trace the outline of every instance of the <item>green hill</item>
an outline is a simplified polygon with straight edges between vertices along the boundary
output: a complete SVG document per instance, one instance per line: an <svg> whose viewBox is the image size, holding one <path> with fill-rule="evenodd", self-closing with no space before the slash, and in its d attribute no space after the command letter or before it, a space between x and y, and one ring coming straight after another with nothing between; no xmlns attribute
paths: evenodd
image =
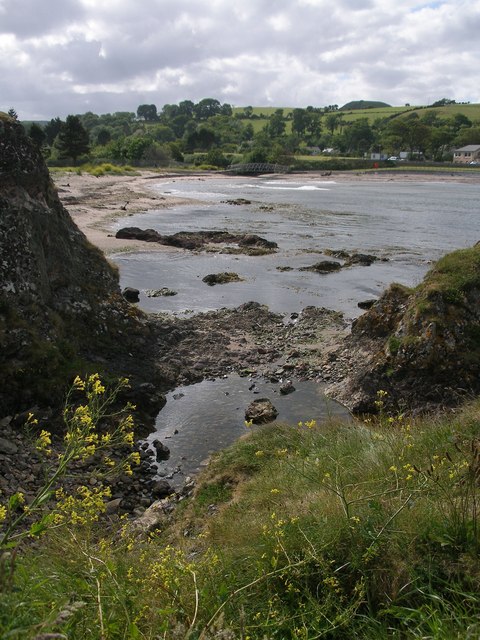
<svg viewBox="0 0 480 640"><path fill-rule="evenodd" d="M391 106L386 103L378 101L369 101L360 100L356 101L352 101L339 108L341 111L350 110L359 110L375 108L389 107Z"/></svg>

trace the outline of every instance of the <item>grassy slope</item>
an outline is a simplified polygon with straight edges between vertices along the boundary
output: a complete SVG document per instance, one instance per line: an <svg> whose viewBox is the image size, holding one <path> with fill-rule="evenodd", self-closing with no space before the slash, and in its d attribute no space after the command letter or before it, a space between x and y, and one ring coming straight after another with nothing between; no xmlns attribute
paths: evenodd
<svg viewBox="0 0 480 640"><path fill-rule="evenodd" d="M261 427L216 457L198 485L195 498L181 503L173 521L147 540L118 527L97 534L77 528L46 539L38 550L19 560L13 589L7 589L0 603L0 628L6 637L33 638L37 632L65 632L70 639L91 638L106 638L282 638L432 638L448 640L479 636L480 580L477 477L480 472L478 437L480 402L476 401L457 414L437 420L411 422L400 416L382 416L373 424L338 424ZM73 601L80 609L68 614ZM6 636L14 628L23 632Z"/></svg>

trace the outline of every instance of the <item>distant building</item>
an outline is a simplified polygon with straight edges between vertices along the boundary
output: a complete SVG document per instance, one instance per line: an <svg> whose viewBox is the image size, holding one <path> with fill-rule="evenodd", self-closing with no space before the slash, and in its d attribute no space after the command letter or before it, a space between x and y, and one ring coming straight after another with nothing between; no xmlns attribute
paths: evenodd
<svg viewBox="0 0 480 640"><path fill-rule="evenodd" d="M459 148L454 151L454 156L453 160L455 164L456 163L468 164L472 162L480 162L480 145L469 145Z"/></svg>
<svg viewBox="0 0 480 640"><path fill-rule="evenodd" d="M372 152L370 155L370 159L372 160L379 161L387 160L388 158L388 154L376 152Z"/></svg>

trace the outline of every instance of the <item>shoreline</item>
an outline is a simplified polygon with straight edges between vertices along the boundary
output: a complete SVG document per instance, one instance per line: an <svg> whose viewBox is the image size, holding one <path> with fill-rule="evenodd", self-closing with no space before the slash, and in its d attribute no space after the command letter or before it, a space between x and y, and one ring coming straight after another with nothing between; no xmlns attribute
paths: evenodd
<svg viewBox="0 0 480 640"><path fill-rule="evenodd" d="M186 175L159 173L152 171L142 170L136 175L104 176L98 177L85 173L79 175L72 172L56 172L51 175L61 201L78 227L86 236L88 240L107 255L129 251L176 251L176 249L153 243L115 238L110 227L116 220L134 214L186 205L203 204L201 200L160 194L153 186L153 180L156 185L173 181L218 179L233 180L243 178L219 173L194 173ZM308 171L304 173L271 174L271 179L293 182L300 180L304 182L322 182L326 184L334 182L366 182L370 183L397 182L445 182L476 183L480 182L480 173L471 174L439 172L420 173L404 171L395 173L380 170L376 172L333 172L329 175Z"/></svg>

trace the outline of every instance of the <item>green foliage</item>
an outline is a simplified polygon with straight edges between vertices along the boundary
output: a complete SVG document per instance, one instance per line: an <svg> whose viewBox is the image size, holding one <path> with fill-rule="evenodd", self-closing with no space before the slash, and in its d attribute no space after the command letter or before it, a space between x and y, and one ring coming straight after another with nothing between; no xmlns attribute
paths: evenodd
<svg viewBox="0 0 480 640"><path fill-rule="evenodd" d="M17 561L18 566L0 604L0 619L4 631L22 630L22 637L32 638L41 630L67 634L69 638L166 637L213 639L316 638L463 638L478 634L479 579L478 476L480 469L480 453L477 440L480 410L478 401L442 421L412 421L403 416L389 416L382 410L386 392L378 392L379 419L368 424L341 424L332 422L319 426L312 420L293 426L272 425L253 429L251 434L214 458L191 501L183 501L171 526L144 537L126 523L93 535L76 529L59 544L54 531L45 536L40 548ZM29 602L28 615L20 603Z"/></svg>
<svg viewBox="0 0 480 640"><path fill-rule="evenodd" d="M57 145L60 151L61 157L72 158L74 165L80 156L88 153L90 149L89 136L78 116L68 115L65 123L61 128L57 138Z"/></svg>
<svg viewBox="0 0 480 640"><path fill-rule="evenodd" d="M351 110L362 110L376 108L388 108L391 106L386 103L378 101L371 101L359 100L357 101L352 101L342 106L340 110L344 111Z"/></svg>
<svg viewBox="0 0 480 640"><path fill-rule="evenodd" d="M27 505L23 493L17 492L10 496L7 502L0 501L0 560L5 550L13 548L27 537L38 537L50 529L70 524L82 526L94 522L104 510L103 498L111 496L110 490L100 485L92 489L82 485L77 488L76 495L68 495L58 483L69 471L73 462L80 460L84 462L94 456L100 456L104 465L103 478L110 474L113 468L132 474L130 462L140 463L139 453L132 453L118 465L109 455L112 450L124 445L133 446L133 420L129 412L132 407L128 404L120 410L113 408L120 391L128 385L128 380L122 379L110 390L102 384L98 374L92 374L83 380L77 376L67 395L63 416L65 430L63 450L54 453L52 447L52 434L44 428L38 432L38 420L29 412L25 428L32 432L37 431L36 448L45 456L44 483ZM107 418L113 428L109 431L99 432ZM0 592L7 586L0 580ZM85 404L81 404L78 396L82 396ZM57 501L52 505L54 497Z"/></svg>
<svg viewBox="0 0 480 640"><path fill-rule="evenodd" d="M476 246L452 252L441 258L427 274L423 282L416 288L417 299L429 298L433 295L440 295L447 303L455 305L463 304L467 293L472 290L480 289L480 247Z"/></svg>
<svg viewBox="0 0 480 640"><path fill-rule="evenodd" d="M451 148L476 143L479 139L480 105L457 104L452 101L435 107L389 107L379 102L357 101L338 109L338 105L300 108L256 107L235 107L212 98L205 98L197 103L187 100L174 104L165 104L158 113L155 105L140 105L137 111L98 115L88 112L78 117L94 144L90 156L92 160L127 162L140 166L166 166L172 161L183 162L183 153L207 152L217 148L223 153L258 154L262 148L264 157L283 158L283 163L292 164L290 156L307 147L333 148L342 155L361 157L380 149L389 155L398 155L399 151L421 152L422 156L437 161L451 161ZM47 147L43 150L50 166L62 166L69 156L63 148L59 156L65 124L57 117L45 125ZM316 169L316 165L300 164L297 169ZM339 164L336 170L349 169Z"/></svg>

